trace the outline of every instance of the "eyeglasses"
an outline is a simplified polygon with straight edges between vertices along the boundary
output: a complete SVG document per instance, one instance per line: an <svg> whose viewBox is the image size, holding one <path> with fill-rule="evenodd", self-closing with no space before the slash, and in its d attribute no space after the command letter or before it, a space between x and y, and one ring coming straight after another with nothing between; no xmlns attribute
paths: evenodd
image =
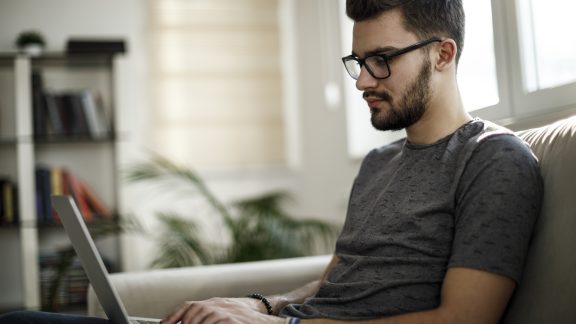
<svg viewBox="0 0 576 324"><path fill-rule="evenodd" d="M361 72L362 67L365 66L369 74L376 79L385 79L391 76L391 71L389 63L393 58L423 47L434 42L441 42L440 38L436 37L429 39L398 50L388 54L379 54L368 56L363 60L353 55L351 55L341 58L348 73L353 79L357 80Z"/></svg>

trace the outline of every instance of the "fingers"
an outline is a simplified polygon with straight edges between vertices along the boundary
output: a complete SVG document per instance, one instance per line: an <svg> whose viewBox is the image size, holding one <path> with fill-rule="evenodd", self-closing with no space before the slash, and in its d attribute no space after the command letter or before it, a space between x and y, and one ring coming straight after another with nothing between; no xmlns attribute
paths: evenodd
<svg viewBox="0 0 576 324"><path fill-rule="evenodd" d="M207 324L214 321L214 320L219 318L217 311L214 308L202 303L191 303L187 310L184 314L182 318L181 317L182 324Z"/></svg>
<svg viewBox="0 0 576 324"><path fill-rule="evenodd" d="M166 324L175 324L181 322L181 324L222 324L251 323L261 322L262 318L257 317L264 316L252 300L234 299L214 298L209 300L197 302L187 302L180 306L161 323ZM257 320L251 317L259 318Z"/></svg>
<svg viewBox="0 0 576 324"><path fill-rule="evenodd" d="M178 307L178 308L161 322L163 324L174 324L178 323L185 324L211 324L220 322L226 317L218 312L218 308L205 302L187 302Z"/></svg>
<svg viewBox="0 0 576 324"><path fill-rule="evenodd" d="M160 322L163 324L176 324L184 315L188 310L191 305L191 303L190 302L186 302L180 306L163 320Z"/></svg>

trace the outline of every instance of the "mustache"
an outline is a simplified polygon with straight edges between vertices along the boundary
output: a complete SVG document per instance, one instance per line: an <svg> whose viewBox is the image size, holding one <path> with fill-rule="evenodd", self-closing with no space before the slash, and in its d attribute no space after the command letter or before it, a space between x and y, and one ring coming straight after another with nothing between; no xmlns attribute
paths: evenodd
<svg viewBox="0 0 576 324"><path fill-rule="evenodd" d="M391 102L392 100L392 96L387 92L367 91L366 90L363 94L363 98L372 97L378 98L379 99L385 101Z"/></svg>

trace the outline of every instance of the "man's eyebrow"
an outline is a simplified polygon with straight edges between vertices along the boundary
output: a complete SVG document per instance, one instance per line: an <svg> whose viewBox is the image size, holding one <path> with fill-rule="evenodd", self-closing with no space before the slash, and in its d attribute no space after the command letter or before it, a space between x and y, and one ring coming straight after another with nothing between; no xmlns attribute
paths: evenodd
<svg viewBox="0 0 576 324"><path fill-rule="evenodd" d="M386 47L382 47L376 48L365 53L365 57L381 54L385 54L387 52L398 50L398 48L391 46L384 46ZM352 50L352 55L359 58L361 57L356 53L353 51Z"/></svg>

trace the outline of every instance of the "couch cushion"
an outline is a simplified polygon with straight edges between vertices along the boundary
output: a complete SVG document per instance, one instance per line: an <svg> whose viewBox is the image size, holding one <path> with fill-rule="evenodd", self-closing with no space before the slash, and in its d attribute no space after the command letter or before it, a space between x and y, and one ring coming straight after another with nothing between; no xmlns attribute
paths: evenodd
<svg viewBox="0 0 576 324"><path fill-rule="evenodd" d="M512 300L503 322L509 324L552 323L576 323L576 158L576 115L549 125L520 132L517 134L530 145L534 153L538 157L544 182L544 198L542 212L536 224L523 279Z"/></svg>

